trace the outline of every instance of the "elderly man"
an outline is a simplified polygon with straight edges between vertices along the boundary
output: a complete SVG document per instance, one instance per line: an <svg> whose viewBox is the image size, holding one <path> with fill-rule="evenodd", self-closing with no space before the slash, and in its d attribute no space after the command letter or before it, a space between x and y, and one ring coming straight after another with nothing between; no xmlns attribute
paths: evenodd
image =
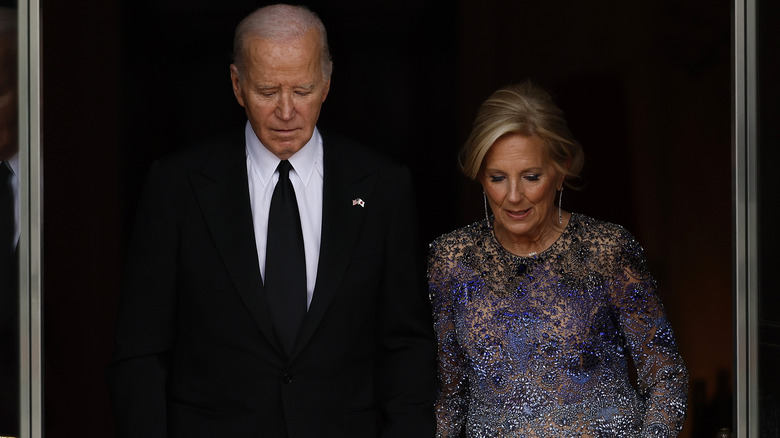
<svg viewBox="0 0 780 438"><path fill-rule="evenodd" d="M276 5L258 9L237 26L231 72L234 95L248 117L246 128L235 137L193 148L153 164L131 241L117 323L115 354L109 375L118 434L122 437L428 437L434 435L435 348L427 300L418 278L415 214L408 170L346 139L319 130L316 125L322 104L329 93L332 66L324 26L312 12L302 7Z"/></svg>

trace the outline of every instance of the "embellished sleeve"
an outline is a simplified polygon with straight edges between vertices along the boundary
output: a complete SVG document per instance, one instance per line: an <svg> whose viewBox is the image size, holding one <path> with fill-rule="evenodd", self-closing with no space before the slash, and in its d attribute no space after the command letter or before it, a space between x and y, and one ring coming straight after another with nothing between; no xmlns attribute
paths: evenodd
<svg viewBox="0 0 780 438"><path fill-rule="evenodd" d="M447 244L437 240L430 247L428 262L428 282L438 346L437 361L438 365L439 387L435 408L437 423L437 438L458 437L463 429L468 401L464 356L456 336L455 314L456 292L455 287L457 283L455 270L456 262L451 256L452 250Z"/></svg>
<svg viewBox="0 0 780 438"><path fill-rule="evenodd" d="M637 371L639 393L647 404L640 437L676 437L682 428L687 407L688 371L679 353L673 331L657 292L656 283L648 271L642 248L630 234L624 230L620 237L614 261L613 287L611 293L611 301L619 316L621 326Z"/></svg>

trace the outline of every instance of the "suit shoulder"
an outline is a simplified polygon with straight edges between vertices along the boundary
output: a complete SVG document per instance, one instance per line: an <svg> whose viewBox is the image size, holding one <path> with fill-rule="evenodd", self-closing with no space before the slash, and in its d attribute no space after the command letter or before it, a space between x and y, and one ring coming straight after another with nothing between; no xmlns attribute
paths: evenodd
<svg viewBox="0 0 780 438"><path fill-rule="evenodd" d="M210 138L200 142L180 147L156 159L156 165L160 166L167 171L174 171L179 170L184 171L201 169L206 163L215 159L224 159L233 160L245 158L245 144L243 138L235 135Z"/></svg>
<svg viewBox="0 0 780 438"><path fill-rule="evenodd" d="M405 166L397 160L384 153L369 147L355 140L329 131L325 132L321 132L325 154L334 154L340 162L345 163L354 168L358 168L379 170L383 169L401 171L408 171Z"/></svg>

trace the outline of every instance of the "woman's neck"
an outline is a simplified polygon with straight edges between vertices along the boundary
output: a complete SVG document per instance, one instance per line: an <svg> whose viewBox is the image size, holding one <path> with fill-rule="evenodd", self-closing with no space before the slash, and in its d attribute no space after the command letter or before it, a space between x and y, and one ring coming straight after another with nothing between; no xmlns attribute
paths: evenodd
<svg viewBox="0 0 780 438"><path fill-rule="evenodd" d="M495 235L499 243L508 251L516 255L523 257L530 257L538 254L544 251L554 244L562 234L571 218L571 213L563 211L561 224L558 222L557 213L554 219L545 222L545 226L533 235L529 234L518 235L512 233L505 229L498 229L494 228Z"/></svg>

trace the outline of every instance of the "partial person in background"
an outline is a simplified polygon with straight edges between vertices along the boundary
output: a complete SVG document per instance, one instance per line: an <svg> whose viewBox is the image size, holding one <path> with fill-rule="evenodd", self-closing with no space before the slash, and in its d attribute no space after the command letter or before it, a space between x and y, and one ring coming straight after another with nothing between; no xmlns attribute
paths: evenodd
<svg viewBox="0 0 780 438"><path fill-rule="evenodd" d="M687 407L688 374L640 246L624 227L561 209L562 192L577 179L584 162L583 149L570 133L562 113L547 92L529 81L499 89L481 105L473 129L460 155L463 173L480 183L484 191L485 219L437 238L430 246L428 276L438 340L440 391L436 406L439 437L592 437L674 437L681 431ZM632 383L629 365L635 363L638 380Z"/></svg>
<svg viewBox="0 0 780 438"><path fill-rule="evenodd" d="M396 438L431 437L435 429L435 342L423 275L417 263L417 226L410 172L404 167L360 145L316 128L321 107L329 92L332 68L325 28L315 14L303 7L275 5L259 9L239 23L235 34L234 63L230 68L233 90L249 121L225 139L198 146L158 161L152 166L131 239L116 329L115 355L109 374L117 430L119 437L220 437L309 438L313 437Z"/></svg>
<svg viewBox="0 0 780 438"><path fill-rule="evenodd" d="M19 323L18 250L19 228L19 172L18 144L17 35L17 12L13 9L0 7L0 436L19 436Z"/></svg>

